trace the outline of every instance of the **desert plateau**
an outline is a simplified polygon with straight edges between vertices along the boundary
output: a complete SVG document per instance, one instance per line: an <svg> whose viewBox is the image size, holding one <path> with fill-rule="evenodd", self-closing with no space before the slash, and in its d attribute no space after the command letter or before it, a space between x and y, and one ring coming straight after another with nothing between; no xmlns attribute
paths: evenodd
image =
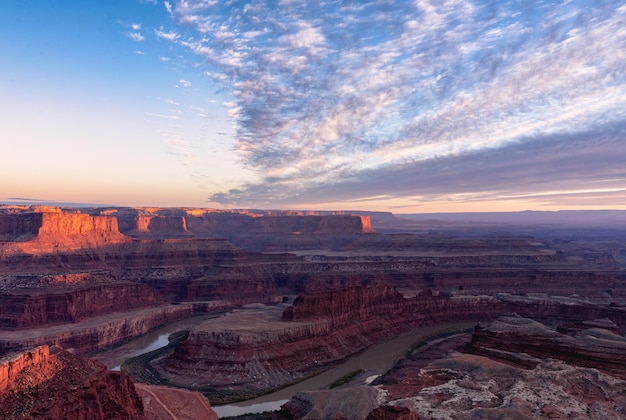
<svg viewBox="0 0 626 420"><path fill-rule="evenodd" d="M61 207L2 205L0 209L0 418L197 419L236 417L250 419L418 419L549 418L591 419L626 418L626 212L541 212L409 215L361 211L218 210L189 208Z"/></svg>

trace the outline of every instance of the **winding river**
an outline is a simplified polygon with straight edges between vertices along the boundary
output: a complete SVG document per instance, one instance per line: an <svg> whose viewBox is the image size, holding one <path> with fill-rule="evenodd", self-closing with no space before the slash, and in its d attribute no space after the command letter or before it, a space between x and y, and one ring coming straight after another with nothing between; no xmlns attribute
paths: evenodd
<svg viewBox="0 0 626 420"><path fill-rule="evenodd" d="M164 325L153 330L145 334L132 339L122 344L101 352L95 353L92 357L106 365L111 370L119 370L124 361L129 359L165 346L168 344L168 338L172 333L186 329L190 329L206 320L216 316L203 314L181 319Z"/></svg>
<svg viewBox="0 0 626 420"><path fill-rule="evenodd" d="M391 368L413 345L428 338L444 332L465 330L472 327L476 324L467 322L424 327L419 328L382 343L373 346L356 356L333 368L313 377L277 391L254 399L228 405L212 407L220 417L234 416L244 414L275 410L290 399L296 392L328 389L331 384L338 379L350 373L360 369L364 371L351 384L363 384L368 383ZM168 336L177 331L191 328L214 316L208 315L199 315L172 322L114 348L93 355L93 357L106 365L109 369L118 370L125 360L154 350L168 344Z"/></svg>

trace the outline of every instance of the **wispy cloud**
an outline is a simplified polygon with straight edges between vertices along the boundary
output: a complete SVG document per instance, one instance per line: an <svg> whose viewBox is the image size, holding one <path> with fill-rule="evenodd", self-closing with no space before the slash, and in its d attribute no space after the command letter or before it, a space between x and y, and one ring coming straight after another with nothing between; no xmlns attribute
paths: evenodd
<svg viewBox="0 0 626 420"><path fill-rule="evenodd" d="M159 38L164 39L170 41L175 41L181 37L176 32L172 31L167 32L161 29L155 29L155 33Z"/></svg>
<svg viewBox="0 0 626 420"><path fill-rule="evenodd" d="M587 185L603 179L619 179L612 188L624 187L626 150L626 8L621 1L594 2L582 0L535 3L453 0L431 1L375 0L358 3L296 0L276 2L263 0L247 4L201 1L164 2L167 9L184 31L155 30L157 36L189 49L205 62L204 74L216 84L231 91L234 101L227 108L237 126L236 151L242 164L257 171L260 182L213 195L212 200L226 204L253 205L268 203L328 202L377 196L420 200L477 197L485 199L559 191L585 198L581 191L598 191Z"/></svg>
<svg viewBox="0 0 626 420"><path fill-rule="evenodd" d="M138 42L146 40L145 39L145 38L141 33L137 32L131 32L127 34L129 38L130 38L134 41Z"/></svg>

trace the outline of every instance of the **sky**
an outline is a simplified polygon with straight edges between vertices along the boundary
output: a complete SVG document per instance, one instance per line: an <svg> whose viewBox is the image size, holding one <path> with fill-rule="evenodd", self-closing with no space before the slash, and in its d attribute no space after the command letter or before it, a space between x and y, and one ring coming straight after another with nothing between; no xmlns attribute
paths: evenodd
<svg viewBox="0 0 626 420"><path fill-rule="evenodd" d="M3 2L0 19L0 202L88 203L98 205L351 210L375 210L401 213L583 209L626 209L626 4L621 0L490 1L486 0L374 0L370 1L238 0L113 0L94 2L63 0Z"/></svg>

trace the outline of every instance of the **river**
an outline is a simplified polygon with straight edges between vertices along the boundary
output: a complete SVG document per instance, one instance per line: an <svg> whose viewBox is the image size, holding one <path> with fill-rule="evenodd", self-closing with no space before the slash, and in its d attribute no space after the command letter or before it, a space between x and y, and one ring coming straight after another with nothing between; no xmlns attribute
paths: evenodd
<svg viewBox="0 0 626 420"><path fill-rule="evenodd" d="M172 333L186 329L190 329L208 319L216 316L204 314L181 319L164 325L153 330L147 333L132 339L122 344L101 352L92 355L91 357L103 363L111 370L119 370L124 361L131 358L157 349L168 345L168 338Z"/></svg>
<svg viewBox="0 0 626 420"><path fill-rule="evenodd" d="M391 369L400 358L415 344L432 336L449 331L458 331L470 329L477 324L473 322L465 322L433 326L421 327L382 343L372 346L360 354L335 367L315 376L275 392L253 399L237 403L213 407L217 414L222 417L276 410L287 401L296 393L300 391L310 391L328 389L330 385L338 379L361 368L363 372L351 384L363 384L371 382L376 378Z"/></svg>
<svg viewBox="0 0 626 420"><path fill-rule="evenodd" d="M372 381L377 377L390 369L406 352L414 344L429 337L446 331L467 329L473 327L476 323L456 323L435 326L421 327L380 344L374 345L360 354L325 372L272 393L253 399L233 404L213 407L217 414L221 417L275 410L290 399L294 394L300 391L318 390L327 389L336 380L359 369L364 370L352 383L366 384ZM102 362L111 370L119 370L122 363L128 359L155 350L168 344L168 336L177 331L192 328L215 315L199 315L172 322L114 348L93 355L94 358Z"/></svg>

